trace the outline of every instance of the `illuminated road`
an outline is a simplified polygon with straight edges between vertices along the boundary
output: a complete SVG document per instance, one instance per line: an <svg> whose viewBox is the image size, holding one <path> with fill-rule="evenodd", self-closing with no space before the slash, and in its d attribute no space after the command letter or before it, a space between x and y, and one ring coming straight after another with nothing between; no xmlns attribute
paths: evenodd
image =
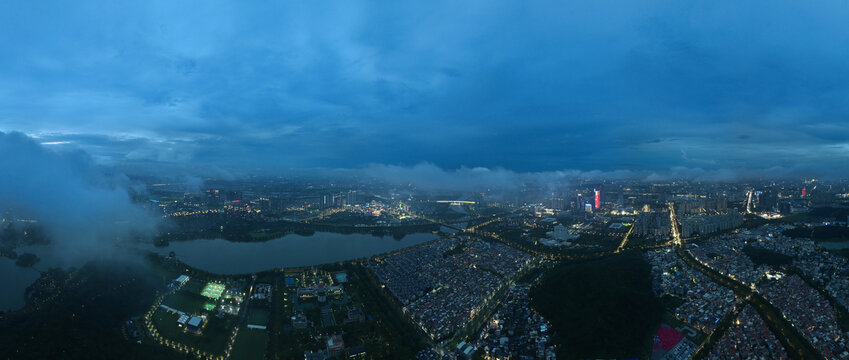
<svg viewBox="0 0 849 360"><path fill-rule="evenodd" d="M476 202L474 201L453 200L452 200L437 200L436 203L447 203L453 206L472 205L476 204Z"/></svg>
<svg viewBox="0 0 849 360"><path fill-rule="evenodd" d="M678 230L678 224L673 202L668 202L668 206L670 215L670 224L672 235L672 242L677 245L681 245L682 241L681 240L680 234Z"/></svg>
<svg viewBox="0 0 849 360"><path fill-rule="evenodd" d="M494 218L476 225L472 226L467 229L467 231L474 232L475 232L477 228L484 227L494 222L503 220L500 217L498 218Z"/></svg>
<svg viewBox="0 0 849 360"><path fill-rule="evenodd" d="M325 210L314 216L307 218L306 218L299 220L299 221L303 223L307 223L330 216L334 214L346 211L346 209L342 208L333 208L335 209L331 209Z"/></svg>
<svg viewBox="0 0 849 360"><path fill-rule="evenodd" d="M634 227L633 223L630 228L624 237L622 241L618 247L615 251L615 253L619 253L626 245L629 237Z"/></svg>

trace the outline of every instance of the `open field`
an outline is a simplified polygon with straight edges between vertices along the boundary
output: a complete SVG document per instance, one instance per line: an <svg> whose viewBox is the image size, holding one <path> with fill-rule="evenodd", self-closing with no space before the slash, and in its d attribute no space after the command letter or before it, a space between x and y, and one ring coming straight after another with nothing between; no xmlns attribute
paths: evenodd
<svg viewBox="0 0 849 360"><path fill-rule="evenodd" d="M237 360L261 360L265 358L269 337L265 330L241 329L237 336L232 350L230 359Z"/></svg>
<svg viewBox="0 0 849 360"><path fill-rule="evenodd" d="M198 313L204 310L205 305L208 300L197 294L190 293L184 290L181 290L166 297L163 303L165 305L187 313Z"/></svg>

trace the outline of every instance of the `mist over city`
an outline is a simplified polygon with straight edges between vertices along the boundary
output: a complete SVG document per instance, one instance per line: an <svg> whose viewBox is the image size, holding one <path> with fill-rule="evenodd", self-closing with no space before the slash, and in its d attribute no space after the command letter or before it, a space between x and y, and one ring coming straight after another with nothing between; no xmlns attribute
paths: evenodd
<svg viewBox="0 0 849 360"><path fill-rule="evenodd" d="M849 2L634 2L589 1L376 3L368 2L313 3L32 1L0 5L0 119L0 359L173 359L177 360L380 359L453 360L488 359L849 359L849 57Z"/></svg>

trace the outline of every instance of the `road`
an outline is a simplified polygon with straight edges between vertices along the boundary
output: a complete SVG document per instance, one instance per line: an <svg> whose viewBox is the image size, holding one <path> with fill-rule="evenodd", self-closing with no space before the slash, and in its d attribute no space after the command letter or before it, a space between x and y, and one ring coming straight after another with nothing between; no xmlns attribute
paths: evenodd
<svg viewBox="0 0 849 360"><path fill-rule="evenodd" d="M249 288L244 299L243 305L240 311L239 318L235 324L228 342L226 350L223 359L229 359L235 340L240 329L245 321L248 309L249 300L253 290L254 284L255 286L256 277L255 274L252 278Z"/></svg>
<svg viewBox="0 0 849 360"><path fill-rule="evenodd" d="M678 222L673 202L667 202L668 206L670 215L670 224L672 236L672 242L677 245L681 245L682 241L678 229Z"/></svg>
<svg viewBox="0 0 849 360"><path fill-rule="evenodd" d="M634 227L633 224L632 224L622 241L615 251L615 253L617 253L621 252L623 248L625 248L626 245L629 237L632 232Z"/></svg>

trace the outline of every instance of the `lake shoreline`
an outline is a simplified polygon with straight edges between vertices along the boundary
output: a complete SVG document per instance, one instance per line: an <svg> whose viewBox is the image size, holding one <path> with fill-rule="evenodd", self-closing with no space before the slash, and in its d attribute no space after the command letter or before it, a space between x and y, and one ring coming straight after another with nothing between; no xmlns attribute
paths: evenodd
<svg viewBox="0 0 849 360"><path fill-rule="evenodd" d="M348 261L355 261L384 256L437 240L441 236L431 233L414 233L406 235L401 240L368 234L344 234L328 232L316 232L308 236L295 234L264 241L236 242L224 239L194 239L174 242L164 247L157 247L151 242L126 244L126 250L154 254L167 258L173 251L177 259L190 268L216 275L229 276L258 273L283 269L309 267ZM38 279L41 273L38 269L18 267L13 259L0 258L0 279L6 288L0 299L0 310L9 313L19 311L26 308L25 290ZM36 264L39 269L82 267L85 263L69 263L48 244L21 249L36 254L41 260Z"/></svg>

